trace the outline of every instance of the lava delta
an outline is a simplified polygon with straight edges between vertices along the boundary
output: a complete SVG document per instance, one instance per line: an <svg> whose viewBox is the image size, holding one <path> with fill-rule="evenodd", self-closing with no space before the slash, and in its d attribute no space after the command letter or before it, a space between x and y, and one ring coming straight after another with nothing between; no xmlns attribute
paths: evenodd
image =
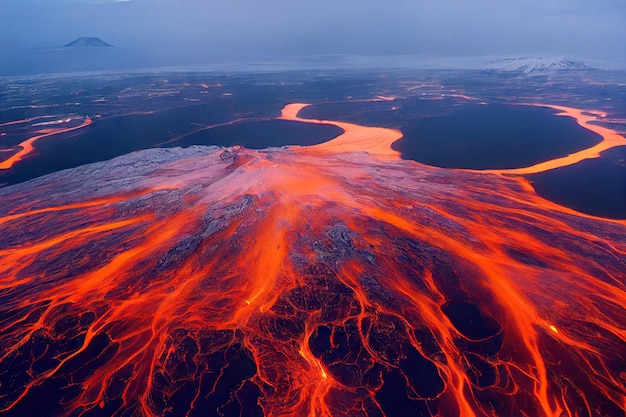
<svg viewBox="0 0 626 417"><path fill-rule="evenodd" d="M265 149L199 147L147 150L53 174L0 190L0 414L8 416L483 416L618 416L626 405L625 308L626 222L583 215L538 197L527 181L519 177L435 168L374 153L349 151L344 137L319 146ZM357 132L354 140L367 140L367 132Z"/></svg>

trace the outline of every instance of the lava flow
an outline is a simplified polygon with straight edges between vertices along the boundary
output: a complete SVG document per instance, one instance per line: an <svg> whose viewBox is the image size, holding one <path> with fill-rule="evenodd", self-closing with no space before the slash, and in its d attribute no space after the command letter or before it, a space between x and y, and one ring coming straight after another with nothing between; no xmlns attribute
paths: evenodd
<svg viewBox="0 0 626 417"><path fill-rule="evenodd" d="M59 172L36 181L0 190L2 237L0 241L0 415L139 416L618 416L626 405L626 290L624 280L626 223L577 215L546 203L522 182L494 175L433 168L394 158L380 146L370 153L344 151L350 138L367 144L372 134L391 139L397 131L338 123L345 131L334 144L255 151L204 147L147 150L110 161Z"/></svg>
<svg viewBox="0 0 626 417"><path fill-rule="evenodd" d="M575 164L586 159L591 159L600 157L602 152L615 147L622 146L626 146L626 138L613 130L593 123L601 117L606 117L606 113L598 111L581 110L575 108L553 105L531 104L540 107L547 107L561 111L556 116L565 116L574 118L579 125L601 136L603 141L591 147L571 154L563 157L543 162L527 167L512 169L488 170L482 170L486 173L513 174L518 175L534 174Z"/></svg>
<svg viewBox="0 0 626 417"><path fill-rule="evenodd" d="M4 161L0 161L0 170L7 170L13 167L18 162L24 159L28 155L35 151L34 143L39 140L47 137L80 129L89 125L93 122L89 117L85 117L84 121L80 125L64 128L52 128L42 129L36 132L40 134L27 139L19 144L19 150ZM36 117L34 118L28 119L12 123L21 123L31 121L41 117ZM62 122L69 122L73 120L69 119ZM10 124L9 122L4 125Z"/></svg>
<svg viewBox="0 0 626 417"><path fill-rule="evenodd" d="M400 159L400 153L392 149L391 145L396 141L402 137L402 133L397 130L386 128L361 126L352 123L322 120L306 119L298 117L298 113L309 104L299 103L294 103L286 106L282 110L280 119L294 121L317 124L330 124L338 127L344 130L344 133L332 140L318 145L308 147L306 152L311 153L314 151L326 154L365 151L379 159L388 160L396 160Z"/></svg>

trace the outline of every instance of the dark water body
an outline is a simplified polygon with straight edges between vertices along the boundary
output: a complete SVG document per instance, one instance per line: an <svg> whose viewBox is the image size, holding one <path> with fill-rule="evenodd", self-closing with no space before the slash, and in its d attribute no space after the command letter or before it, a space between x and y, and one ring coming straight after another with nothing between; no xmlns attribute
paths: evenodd
<svg viewBox="0 0 626 417"><path fill-rule="evenodd" d="M427 117L447 115L455 110L453 106L464 100L453 98L438 99L409 97L411 98L399 98L392 101L368 101L364 102L348 101L315 104L302 109L299 114L301 118L343 121L367 126L395 128L399 129L408 125L417 120Z"/></svg>
<svg viewBox="0 0 626 417"><path fill-rule="evenodd" d="M0 172L0 184L9 185L22 182L60 170L109 159L135 151L157 147L170 147L200 145L232 146L237 145L257 149L289 145L309 145L326 142L342 133L342 129L329 125L316 125L298 122L279 120L256 120L221 126L195 133L200 127L191 123L192 118L183 109L156 114L124 116L100 121L96 120L93 124L78 131L69 132L41 139L35 143L36 153L17 163L12 169ZM204 117L204 121L210 118L219 119L219 113Z"/></svg>
<svg viewBox="0 0 626 417"><path fill-rule="evenodd" d="M340 121L358 124L366 126L376 126L385 127L390 125L402 123L399 113L392 110L394 106L393 102L386 101L372 102L345 102L339 102L314 104L304 108L299 112L298 116L306 119L329 120Z"/></svg>
<svg viewBox="0 0 626 417"><path fill-rule="evenodd" d="M602 140L601 136L579 126L574 119L566 117L555 117L557 111L545 108L496 104L484 105L473 104L460 107L452 114L415 120L402 128L404 137L393 144L393 148L401 153L403 158L417 161L429 165L446 168L489 169L507 169L524 167L566 155L593 146Z"/></svg>
<svg viewBox="0 0 626 417"><path fill-rule="evenodd" d="M585 160L577 164L537 174L526 176L532 183L538 195L562 205L581 212L601 217L620 219L626 219L626 145L603 152L601 158Z"/></svg>
<svg viewBox="0 0 626 417"><path fill-rule="evenodd" d="M230 146L239 145L253 149L260 149L277 146L290 145L315 145L331 139L343 133L343 129L330 125L309 125L305 123L280 120L266 120L264 121L246 121L230 125L220 126L190 134L167 145L178 146L189 146L199 144L214 144L222 146ZM308 129L315 126L319 127L316 129Z"/></svg>

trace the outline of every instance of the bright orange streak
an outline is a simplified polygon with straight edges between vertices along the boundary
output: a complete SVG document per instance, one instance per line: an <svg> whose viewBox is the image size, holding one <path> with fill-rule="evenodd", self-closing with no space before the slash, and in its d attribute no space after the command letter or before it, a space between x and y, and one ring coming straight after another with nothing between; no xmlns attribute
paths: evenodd
<svg viewBox="0 0 626 417"><path fill-rule="evenodd" d="M101 226L97 226L76 230L31 246L22 247L18 249L12 249L0 250L0 256L9 258L12 262L25 256L37 253L57 245L65 241L75 238L80 235L85 234L91 234L111 230L128 226L140 222L149 220L149 217L144 217L135 219L122 221L106 224Z"/></svg>
<svg viewBox="0 0 626 417"><path fill-rule="evenodd" d="M600 157L602 152L615 147L626 145L626 139L614 130L591 123L606 115L602 112L585 110L569 107L553 105L533 104L535 106L552 108L561 111L557 116L565 116L574 118L580 126L602 136L603 140L599 143L589 148L574 153L564 157L558 158L540 163L527 167L511 169L489 170L480 170L480 172L504 174L512 174L519 175L534 174L575 164L586 159L592 159Z"/></svg>
<svg viewBox="0 0 626 417"><path fill-rule="evenodd" d="M135 197L141 195L148 193L144 192L142 193L137 193L120 197L112 197L84 202L52 207L43 208L5 216L0 218L0 225L18 219L38 214L61 211L105 205L112 204L125 201L129 198Z"/></svg>
<svg viewBox="0 0 626 417"><path fill-rule="evenodd" d="M316 124L328 124L336 126L344 130L344 133L332 140L321 144L312 146L305 148L304 152L309 152L326 154L356 152L366 152L384 160L400 160L400 153L392 149L391 145L403 136L399 130L376 127L369 127L343 122L322 120L304 119L297 116L300 111L309 104L297 103L293 103L286 106L282 109L280 119Z"/></svg>
<svg viewBox="0 0 626 417"><path fill-rule="evenodd" d="M37 136L32 137L22 142L18 146L22 148L22 149L4 161L0 162L0 170L6 170L12 168L14 164L22 160L25 156L34 151L34 147L33 144L40 139L58 134L75 130L82 128L91 124L92 120L87 116L81 125L64 129L51 129L45 133Z"/></svg>

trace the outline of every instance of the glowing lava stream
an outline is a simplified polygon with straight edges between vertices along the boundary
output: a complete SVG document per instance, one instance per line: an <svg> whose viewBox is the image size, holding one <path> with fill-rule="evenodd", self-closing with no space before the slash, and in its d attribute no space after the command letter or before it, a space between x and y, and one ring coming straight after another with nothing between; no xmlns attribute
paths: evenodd
<svg viewBox="0 0 626 417"><path fill-rule="evenodd" d="M323 120L306 119L298 117L299 111L311 104L294 103L285 106L282 110L280 119L319 124L330 124L341 128L346 132L331 141L306 148L330 153L366 151L371 154L385 160L400 160L400 153L392 149L391 144L403 136L398 130L375 127L368 127L342 122ZM562 112L556 116L565 116L574 118L580 126L602 136L601 142L589 148L576 152L565 157L557 158L527 167L510 169L484 170L464 170L472 172L522 175L538 173L575 164L586 159L599 158L601 152L619 146L626 146L626 139L614 130L591 123L604 116L604 112L585 110L570 107L542 104L528 104L533 106L553 108Z"/></svg>
<svg viewBox="0 0 626 417"><path fill-rule="evenodd" d="M5 170L10 169L13 165L21 160L35 150L33 144L40 139L58 134L80 129L91 124L92 120L88 117L86 117L82 124L74 127L62 129L50 129L42 132L42 134L30 138L22 142L17 146L22 148L6 160L0 162L0 170Z"/></svg>
<svg viewBox="0 0 626 417"><path fill-rule="evenodd" d="M376 127L368 127L345 122L309 119L298 118L299 111L310 104L298 103L292 103L283 108L279 119L318 124L330 124L338 127L344 130L344 133L332 140L318 145L310 146L306 148L307 152L319 152L333 154L333 153L365 151L383 160L400 160L400 153L392 149L391 145L396 141L402 137L402 133L398 130Z"/></svg>
<svg viewBox="0 0 626 417"><path fill-rule="evenodd" d="M346 133L323 145L262 150L199 148L143 151L110 161L109 170L82 167L44 177L28 189L10 186L2 195L0 265L0 411L8 416L40 415L109 416L190 416L197 415L291 417L519 416L575 417L618 414L626 403L623 354L626 343L626 287L624 279L626 225L565 213L543 203L523 182L499 176L433 168L400 159L386 147L399 131L298 118L299 104L285 107L282 118L341 126ZM117 183L127 192L91 196L90 184ZM153 168L129 179L118 176L145 161ZM153 165L150 155L168 155L168 161ZM27 199L45 194L45 204ZM68 174L84 181L67 183Z"/></svg>
<svg viewBox="0 0 626 417"><path fill-rule="evenodd" d="M393 129L361 126L354 124L336 121L308 119L298 117L299 112L311 104L299 103L293 103L285 106L282 110L279 119L318 124L329 124L342 128L344 133L330 141L317 145L300 148L305 153L320 154L331 153L360 152L364 151L380 159L390 161L401 160L400 153L392 149L392 144L403 136L400 132ZM547 161L531 166L523 168L490 170L457 169L461 171L485 174L503 174L522 175L536 173L575 164L585 159L598 158L603 151L619 146L626 146L626 139L614 130L589 123L606 113L595 111L591 111L561 106L541 104L527 104L532 106L553 108L562 112L556 115L575 118L579 125L602 136L603 140L598 144L568 156ZM566 213L591 218L597 217L579 212L572 209L541 198L536 198L535 203L551 210L556 210ZM530 182L522 177L514 179L532 194L536 193ZM607 221L622 224L626 224L624 220L605 219ZM456 97L466 97L457 95L451 95Z"/></svg>
<svg viewBox="0 0 626 417"><path fill-rule="evenodd" d="M609 149L620 146L626 146L626 139L614 130L591 123L599 118L607 116L604 112L589 110L583 110L575 108L555 105L539 104L531 104L529 105L540 107L546 107L561 111L556 116L567 116L575 119L580 126L593 132L598 134L603 138L601 142L589 148L576 152L564 157L558 158L522 168L490 170L477 170L477 172L505 174L512 174L519 175L534 174L575 164L587 159L599 158L601 153Z"/></svg>

